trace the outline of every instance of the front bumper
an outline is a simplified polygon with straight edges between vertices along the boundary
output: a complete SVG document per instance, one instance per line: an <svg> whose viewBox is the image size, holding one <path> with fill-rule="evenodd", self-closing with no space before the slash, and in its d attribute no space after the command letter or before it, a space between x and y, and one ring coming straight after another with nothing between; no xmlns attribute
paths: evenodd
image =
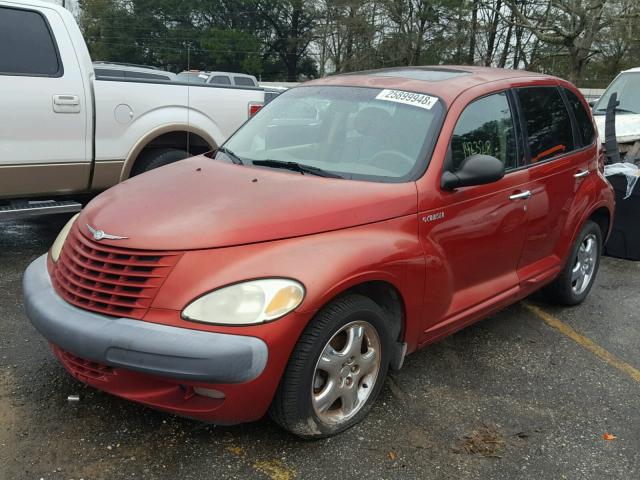
<svg viewBox="0 0 640 480"><path fill-rule="evenodd" d="M268 347L260 338L187 329L124 318L114 318L86 311L73 306L63 300L54 290L47 269L46 254L34 261L26 270L23 280L23 289L26 312L34 327L46 338L61 349L79 357L101 364L165 378L193 382L228 384L247 382L259 376L266 367L268 356Z"/></svg>

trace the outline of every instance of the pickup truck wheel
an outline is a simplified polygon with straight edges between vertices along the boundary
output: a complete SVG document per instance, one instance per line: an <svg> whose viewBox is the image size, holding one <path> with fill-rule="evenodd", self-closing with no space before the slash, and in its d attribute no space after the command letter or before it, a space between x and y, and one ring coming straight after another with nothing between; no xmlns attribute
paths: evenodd
<svg viewBox="0 0 640 480"><path fill-rule="evenodd" d="M187 158L192 155L188 152L183 150L171 148L165 148L161 149L150 149L140 154L133 167L131 177L162 166Z"/></svg>
<svg viewBox="0 0 640 480"><path fill-rule="evenodd" d="M589 220L585 224L577 237L566 265L555 281L545 288L544 292L551 301L565 305L576 305L582 302L588 294L594 282L598 270L602 248L602 233L599 226L594 222Z"/></svg>
<svg viewBox="0 0 640 480"><path fill-rule="evenodd" d="M388 370L391 341L391 330L389 322L381 308L374 302L365 296L354 294L338 298L321 310L309 324L301 336L290 359L270 409L270 415L274 421L297 436L310 439L327 437L341 432L358 423L367 415L382 387Z"/></svg>

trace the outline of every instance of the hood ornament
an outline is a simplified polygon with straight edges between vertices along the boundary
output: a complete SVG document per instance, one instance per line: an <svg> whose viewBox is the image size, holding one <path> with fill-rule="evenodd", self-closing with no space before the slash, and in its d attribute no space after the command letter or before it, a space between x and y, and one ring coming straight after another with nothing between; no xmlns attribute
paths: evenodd
<svg viewBox="0 0 640 480"><path fill-rule="evenodd" d="M99 241L104 239L113 240L119 240L128 239L129 237L113 235L107 233L102 230L98 230L94 228L87 224L87 228L92 235L94 240Z"/></svg>

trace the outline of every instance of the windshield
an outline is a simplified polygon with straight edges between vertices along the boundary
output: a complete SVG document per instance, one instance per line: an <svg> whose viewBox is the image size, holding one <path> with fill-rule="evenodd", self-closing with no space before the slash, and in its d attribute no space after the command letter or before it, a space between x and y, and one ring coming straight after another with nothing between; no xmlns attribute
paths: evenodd
<svg viewBox="0 0 640 480"><path fill-rule="evenodd" d="M292 89L277 97L233 135L224 145L246 164L254 163L265 168L276 168L283 163L300 173L300 166L309 167L317 172L321 170L338 177L386 182L399 182L417 178L424 170L434 144L444 111L443 103L435 97L416 93L371 88L332 86L311 86Z"/></svg>
<svg viewBox="0 0 640 480"><path fill-rule="evenodd" d="M608 102L610 97L613 92L617 92L617 98L620 103L617 109L617 113L640 113L640 72L628 72L620 75L613 81L599 100L594 110L595 114L601 115L605 114Z"/></svg>

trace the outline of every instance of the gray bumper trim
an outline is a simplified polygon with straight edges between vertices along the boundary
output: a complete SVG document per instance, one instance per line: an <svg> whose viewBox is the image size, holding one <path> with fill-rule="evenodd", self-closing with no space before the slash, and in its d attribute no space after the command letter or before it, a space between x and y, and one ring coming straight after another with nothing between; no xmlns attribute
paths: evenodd
<svg viewBox="0 0 640 480"><path fill-rule="evenodd" d="M27 315L34 326L44 337L64 350L83 358L108 365L170 378L215 383L240 383L254 379L264 370L268 356L268 348L262 340L254 337L207 332L163 325L125 318L114 318L82 310L64 301L54 290L47 270L46 254L34 261L26 270L23 280L24 301Z"/></svg>

